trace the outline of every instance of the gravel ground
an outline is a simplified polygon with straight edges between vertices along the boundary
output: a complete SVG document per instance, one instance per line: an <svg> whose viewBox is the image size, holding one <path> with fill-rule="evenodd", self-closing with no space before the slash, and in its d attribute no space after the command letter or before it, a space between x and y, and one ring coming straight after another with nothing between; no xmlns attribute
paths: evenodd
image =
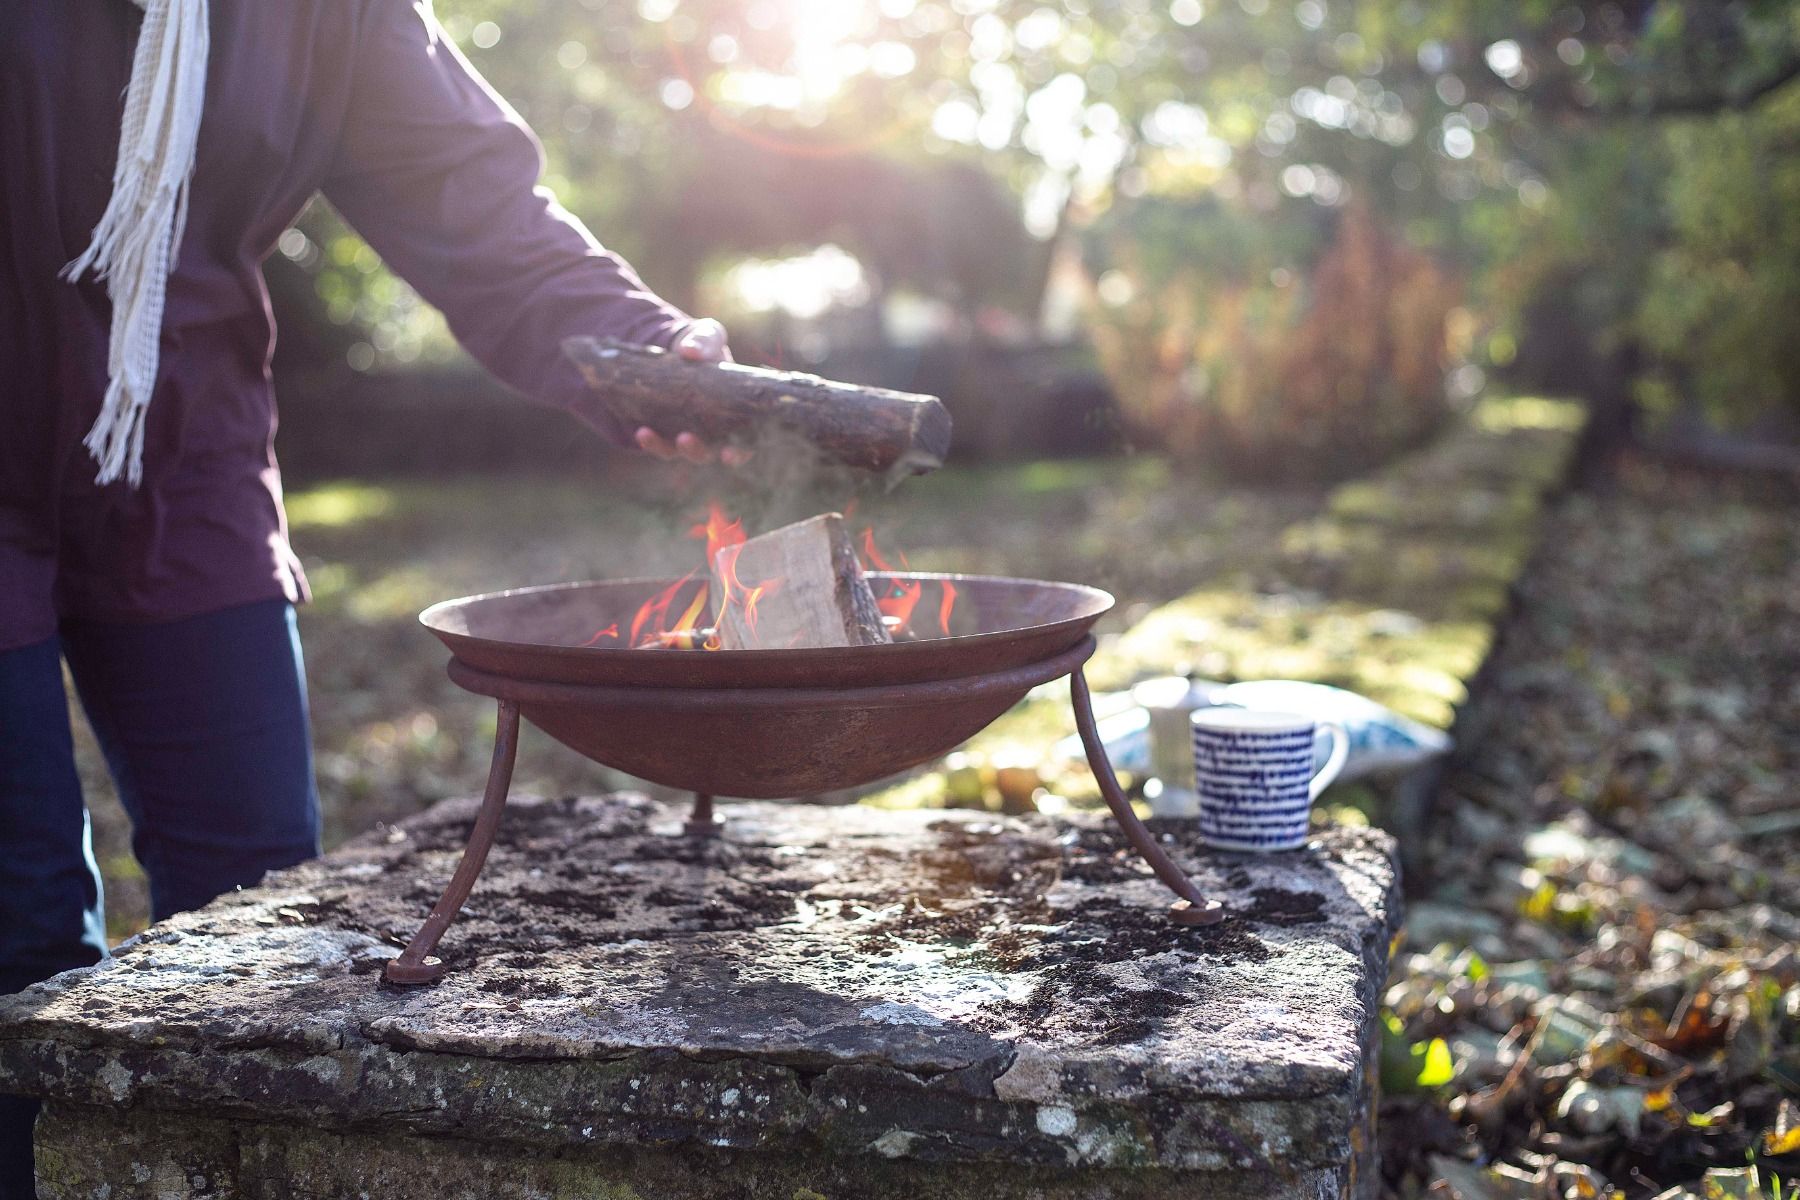
<svg viewBox="0 0 1800 1200"><path fill-rule="evenodd" d="M1390 986L1382 1134L1387 1196L1507 1200L1574 1197L1800 1196L1800 792L1800 493L1630 460L1605 487L1565 501L1523 586L1522 603L1471 714L1475 738L1449 775L1430 837L1433 874L1413 908Z"/></svg>

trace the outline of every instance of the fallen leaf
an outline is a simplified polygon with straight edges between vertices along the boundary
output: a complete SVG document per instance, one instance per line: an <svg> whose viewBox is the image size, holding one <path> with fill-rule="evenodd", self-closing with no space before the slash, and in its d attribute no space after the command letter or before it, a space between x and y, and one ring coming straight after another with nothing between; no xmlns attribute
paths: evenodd
<svg viewBox="0 0 1800 1200"><path fill-rule="evenodd" d="M1707 1171L1703 1181L1703 1194L1707 1200L1767 1200L1762 1191L1758 1170L1755 1166L1737 1169L1725 1169L1717 1168Z"/></svg>

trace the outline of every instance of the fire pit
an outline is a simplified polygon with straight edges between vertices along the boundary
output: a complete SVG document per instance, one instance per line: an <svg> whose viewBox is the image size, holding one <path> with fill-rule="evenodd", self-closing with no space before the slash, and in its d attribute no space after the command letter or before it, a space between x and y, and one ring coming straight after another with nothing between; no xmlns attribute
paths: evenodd
<svg viewBox="0 0 1800 1200"><path fill-rule="evenodd" d="M713 835L712 796L807 799L820 793L860 786L932 760L978 732L1039 685L1069 675L1074 712L1090 765L1108 806L1135 849L1178 898L1170 914L1181 923L1208 924L1221 918L1222 907L1202 896L1139 820L1120 788L1098 737L1082 666L1095 650L1091 627L1114 603L1109 593L1075 584L994 577L888 572L868 575L873 585L954 585L963 633L887 644L813 649L650 651L591 645L594 627L628 620L650 595L673 592L677 580L625 580L532 587L447 601L426 609L420 620L453 652L448 674L460 687L498 700L497 732L488 784L463 859L420 931L384 972L392 984L422 984L440 977L445 966L429 955L466 900L497 832L511 779L521 716L586 757L644 779L697 794L689 836Z"/></svg>

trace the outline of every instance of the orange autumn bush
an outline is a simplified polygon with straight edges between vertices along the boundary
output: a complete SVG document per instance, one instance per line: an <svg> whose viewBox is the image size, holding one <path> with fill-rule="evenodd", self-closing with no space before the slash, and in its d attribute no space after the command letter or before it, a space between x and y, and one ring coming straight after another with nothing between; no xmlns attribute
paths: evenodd
<svg viewBox="0 0 1800 1200"><path fill-rule="evenodd" d="M1271 283L1266 272L1214 272L1197 255L1152 279L1141 246L1126 240L1110 266L1131 281L1131 297L1117 304L1096 303L1092 334L1098 356L1115 389L1129 434L1137 445L1212 464L1237 477L1262 480L1331 479L1353 474L1423 441L1449 413L1445 389L1447 322L1459 299L1456 283L1433 259L1390 235L1364 207L1346 208L1305 279Z"/></svg>

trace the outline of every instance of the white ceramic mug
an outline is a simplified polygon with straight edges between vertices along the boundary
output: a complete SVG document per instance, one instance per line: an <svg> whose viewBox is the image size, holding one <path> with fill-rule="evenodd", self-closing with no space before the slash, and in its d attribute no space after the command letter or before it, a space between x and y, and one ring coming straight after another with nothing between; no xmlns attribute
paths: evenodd
<svg viewBox="0 0 1800 1200"><path fill-rule="evenodd" d="M1272 851L1292 849L1305 844L1312 803L1341 770L1348 753L1348 740L1343 727L1296 714L1218 707L1195 711L1191 717L1201 839L1211 846L1238 851ZM1324 766L1314 775L1315 743L1320 731L1328 734L1334 743Z"/></svg>

